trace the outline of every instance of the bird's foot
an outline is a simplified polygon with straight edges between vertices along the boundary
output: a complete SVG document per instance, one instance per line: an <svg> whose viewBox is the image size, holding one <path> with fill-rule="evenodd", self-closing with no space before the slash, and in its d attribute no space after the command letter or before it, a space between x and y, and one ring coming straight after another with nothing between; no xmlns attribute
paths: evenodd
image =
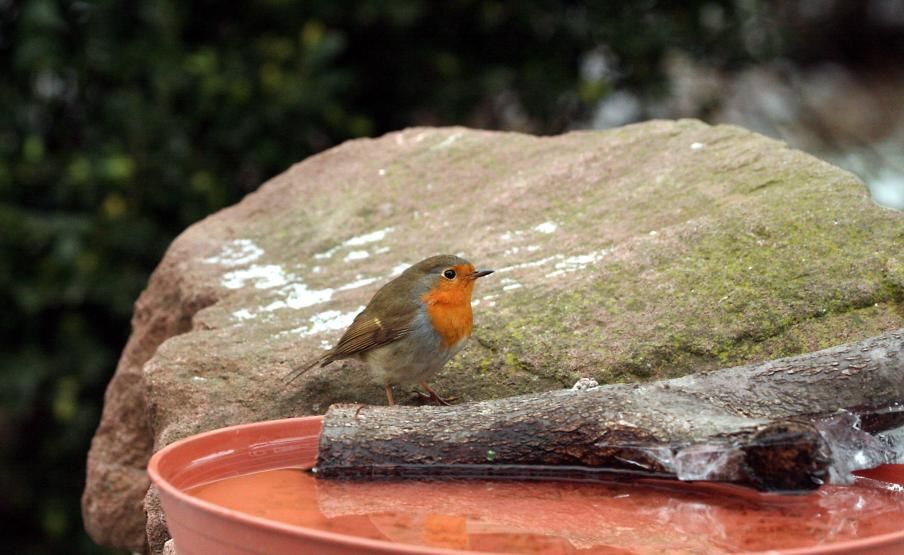
<svg viewBox="0 0 904 555"><path fill-rule="evenodd" d="M453 402L458 400L458 397L453 397L445 398L441 397L425 382L420 384L428 393L418 392L421 397L428 400L438 406L450 406Z"/></svg>

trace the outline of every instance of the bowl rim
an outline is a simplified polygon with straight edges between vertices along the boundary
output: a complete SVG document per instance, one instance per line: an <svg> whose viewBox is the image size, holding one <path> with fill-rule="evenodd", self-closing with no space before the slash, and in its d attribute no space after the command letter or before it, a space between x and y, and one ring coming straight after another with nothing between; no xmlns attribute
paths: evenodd
<svg viewBox="0 0 904 555"><path fill-rule="evenodd" d="M212 430L189 436L176 441L159 450L152 455L147 466L147 472L152 482L163 492L183 503L214 514L221 518L239 522L243 524L294 536L335 543L352 548L382 549L387 553L401 553L415 555L427 555L436 553L442 555L500 555L490 553L404 544L331 532L275 521L224 507L189 494L171 483L163 477L159 468L161 460L171 453L194 441L224 434L231 434L250 428L322 421L324 416L316 415L245 423Z"/></svg>
<svg viewBox="0 0 904 555"><path fill-rule="evenodd" d="M362 548L414 555L438 554L443 555L501 555L493 553L397 543L325 531L267 519L224 507L189 494L174 485L164 478L159 469L160 462L173 452L192 442L218 435L234 434L250 428L272 427L324 421L323 415L314 415L261 421L239 424L198 433L178 440L156 451L149 460L146 471L154 485L163 492L182 503L213 514L222 519L238 521L247 526L253 526L287 535L334 543L352 548ZM804 547L739 553L735 555L839 555L849 553L855 549L879 548L897 540L904 543L904 529L901 530L854 540Z"/></svg>

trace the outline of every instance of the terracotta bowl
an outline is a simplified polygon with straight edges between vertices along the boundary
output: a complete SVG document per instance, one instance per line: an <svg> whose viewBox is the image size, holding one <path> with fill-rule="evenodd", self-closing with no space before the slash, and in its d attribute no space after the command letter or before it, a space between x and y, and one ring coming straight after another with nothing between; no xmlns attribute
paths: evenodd
<svg viewBox="0 0 904 555"><path fill-rule="evenodd" d="M238 554L392 554L454 554L462 551L388 542L344 535L268 520L208 502L187 493L191 488L226 478L290 466L312 466L316 457L323 417L306 417L245 424L207 432L178 441L157 452L150 460L147 471L159 490L169 529L179 555ZM897 532L848 542L768 552L773 555L882 554L904 554L904 529ZM865 474L880 480L904 484L904 465L888 465Z"/></svg>

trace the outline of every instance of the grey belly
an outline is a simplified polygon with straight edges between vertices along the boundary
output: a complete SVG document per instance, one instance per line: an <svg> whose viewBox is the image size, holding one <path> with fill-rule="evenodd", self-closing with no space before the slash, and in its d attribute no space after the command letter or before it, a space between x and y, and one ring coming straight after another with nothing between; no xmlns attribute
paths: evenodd
<svg viewBox="0 0 904 555"><path fill-rule="evenodd" d="M361 358L368 366L375 381L382 383L405 384L426 381L435 374L464 346L465 339L449 348L444 345L440 337L431 330L420 329L401 339L388 345L364 353Z"/></svg>

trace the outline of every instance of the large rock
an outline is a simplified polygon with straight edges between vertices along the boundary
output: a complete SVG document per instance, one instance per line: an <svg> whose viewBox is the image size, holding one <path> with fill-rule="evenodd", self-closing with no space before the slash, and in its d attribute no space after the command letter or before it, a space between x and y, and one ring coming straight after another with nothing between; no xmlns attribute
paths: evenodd
<svg viewBox="0 0 904 555"><path fill-rule="evenodd" d="M565 387L586 376L604 382L657 378L810 351L901 327L904 320L904 215L874 205L857 178L783 144L736 128L683 121L647 123L605 132L579 132L548 138L460 129L412 129L371 140L352 141L294 166L236 205L192 226L174 242L136 306L133 335L108 391L104 414L90 453L84 509L88 530L102 543L133 549L143 548L143 467L151 451L193 433L236 423L322 412L333 402L385 403L382 388L371 383L358 362L346 361L309 374L288 388L284 379L290 368L322 354L381 284L412 262L436 253L457 253L498 272L478 284L475 300L476 330L471 345L434 380L437 391L468 401ZM151 551L159 552L166 537L152 493L148 503ZM413 393L400 391L401 402L415 402Z"/></svg>

